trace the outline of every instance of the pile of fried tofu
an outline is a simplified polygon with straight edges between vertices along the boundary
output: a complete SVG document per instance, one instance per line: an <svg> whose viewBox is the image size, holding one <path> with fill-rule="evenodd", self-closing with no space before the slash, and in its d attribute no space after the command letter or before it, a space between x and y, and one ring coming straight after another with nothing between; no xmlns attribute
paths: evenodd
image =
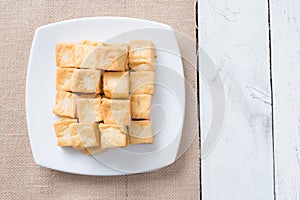
<svg viewBox="0 0 300 200"><path fill-rule="evenodd" d="M108 44L96 42L84 41L76 43L57 43L56 48L56 88L57 92L55 105L52 112L61 117L54 124L58 146L70 146L76 149L81 150L87 155L91 155L103 152L106 148L114 148L125 147L131 144L149 144L153 143L154 138L150 114L151 102L155 87L155 47L152 41L144 40L135 40L125 44Z"/></svg>

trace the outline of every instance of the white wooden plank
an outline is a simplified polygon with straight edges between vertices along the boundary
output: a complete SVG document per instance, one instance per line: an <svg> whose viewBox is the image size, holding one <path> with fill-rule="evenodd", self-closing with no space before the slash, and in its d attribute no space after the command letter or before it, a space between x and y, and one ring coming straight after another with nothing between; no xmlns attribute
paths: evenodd
<svg viewBox="0 0 300 200"><path fill-rule="evenodd" d="M215 0L200 0L199 5L199 39L200 45L207 53L215 64L223 83L225 95L225 118L220 139L212 152L202 160L202 200L213 200L217 199L228 200L240 199L247 200L260 199L269 200L274 199L273 182L272 125L271 91L270 82L269 45L268 28L268 7L267 0L244 0L240 1L232 0L219 1ZM201 127L201 135L202 147L205 142L205 133L208 129L207 119L208 113L200 107ZM200 100L205 101L207 94L203 89Z"/></svg>
<svg viewBox="0 0 300 200"><path fill-rule="evenodd" d="M300 76L300 4L299 0L273 0L270 2L271 14L272 64L274 111L274 139L275 161L275 185L276 199L281 200L291 199L292 200L300 200Z"/></svg>

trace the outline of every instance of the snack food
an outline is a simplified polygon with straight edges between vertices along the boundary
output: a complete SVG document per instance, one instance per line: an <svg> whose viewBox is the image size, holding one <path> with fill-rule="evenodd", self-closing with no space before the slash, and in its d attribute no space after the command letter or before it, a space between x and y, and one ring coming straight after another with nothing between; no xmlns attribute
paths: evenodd
<svg viewBox="0 0 300 200"><path fill-rule="evenodd" d="M129 146L131 144L151 144L154 140L152 125L150 118L150 112L152 96L155 91L155 78L156 60L155 47L152 41L146 40L135 40L131 41L127 44L108 44L101 42L93 42L86 40L81 42L67 43L63 42L56 45L56 88L57 92L55 104L52 112L60 117L59 121L54 122L54 128L57 140L57 146L70 146L81 151L87 155L95 155L101 153L110 148L121 148Z"/></svg>
<svg viewBox="0 0 300 200"><path fill-rule="evenodd" d="M147 94L152 95L154 94L154 90L155 76L153 71L137 71L133 72L130 72L130 92L136 94Z"/></svg>
<svg viewBox="0 0 300 200"><path fill-rule="evenodd" d="M89 69L84 69L62 68L57 68L56 71L56 90L61 91L81 92L82 93L100 93L100 81L101 73L103 73L99 70Z"/></svg>
<svg viewBox="0 0 300 200"><path fill-rule="evenodd" d="M150 112L152 96L147 94L132 94L130 98L131 106L131 115L132 119L150 119Z"/></svg>
<svg viewBox="0 0 300 200"><path fill-rule="evenodd" d="M129 143L129 141L127 127L122 125L112 124L108 124L100 123L99 127L101 134L101 146L104 148L111 148L124 147L128 145Z"/></svg>
<svg viewBox="0 0 300 200"><path fill-rule="evenodd" d="M97 98L79 98L77 102L77 112L78 118L80 123L88 123L99 122L103 120L102 117L101 110L100 112L101 97Z"/></svg>
<svg viewBox="0 0 300 200"><path fill-rule="evenodd" d="M74 67L76 66L75 61L75 44L73 43L57 43L56 46L56 65L60 67Z"/></svg>
<svg viewBox="0 0 300 200"><path fill-rule="evenodd" d="M57 91L56 98L55 106L53 109L53 113L54 113L60 116L66 116L71 118L75 118L76 114L76 109L77 95L73 93L62 91Z"/></svg>
<svg viewBox="0 0 300 200"><path fill-rule="evenodd" d="M65 68L82 68L103 70L114 71L126 71L128 68L128 44L115 44L95 43L91 43L86 41L79 43L58 43L56 46L56 63L58 67Z"/></svg>
<svg viewBox="0 0 300 200"><path fill-rule="evenodd" d="M57 146L70 146L72 145L70 132L69 131L69 125L73 123L76 123L77 121L76 119L68 118L65 117L61 118L57 121L54 123L54 127L56 135L57 141Z"/></svg>
<svg viewBox="0 0 300 200"><path fill-rule="evenodd" d="M103 73L99 70L87 69L75 69L74 73L72 77L72 85L71 90L72 92L91 93L100 93L100 81L101 73Z"/></svg>
<svg viewBox="0 0 300 200"><path fill-rule="evenodd" d="M103 75L103 89L105 96L109 97L110 98L128 98L129 96L129 82L130 84L129 73L127 72L104 72Z"/></svg>
<svg viewBox="0 0 300 200"><path fill-rule="evenodd" d="M129 63L130 69L132 65L133 66L141 64L154 64L155 62L155 48L153 42L148 40L133 40L129 42Z"/></svg>
<svg viewBox="0 0 300 200"><path fill-rule="evenodd" d="M126 44L105 44L98 46L92 54L95 58L97 61L93 62L95 63L89 61L89 59L83 64L86 66L91 67L95 66L97 70L98 69L110 71L125 71L129 68L127 67L128 61L127 62L128 53L128 45Z"/></svg>
<svg viewBox="0 0 300 200"><path fill-rule="evenodd" d="M134 71L155 71L156 67L155 64L151 63L152 64L142 64L130 65L130 69Z"/></svg>
<svg viewBox="0 0 300 200"><path fill-rule="evenodd" d="M149 144L153 143L154 138L153 133L152 124L150 120L144 120L140 121L132 121L130 127L129 126L130 143L133 144Z"/></svg>
<svg viewBox="0 0 300 200"><path fill-rule="evenodd" d="M72 89L72 85L74 70L76 69L70 68L56 68L56 90L59 91L71 91Z"/></svg>
<svg viewBox="0 0 300 200"><path fill-rule="evenodd" d="M116 124L128 126L130 125L131 116L130 113L130 100L127 100L102 98L101 101L101 107L100 107L104 123L107 124Z"/></svg>
<svg viewBox="0 0 300 200"><path fill-rule="evenodd" d="M72 147L81 150L85 148L96 147L100 146L100 137L98 128L96 123L73 123L69 125L69 130L71 137Z"/></svg>

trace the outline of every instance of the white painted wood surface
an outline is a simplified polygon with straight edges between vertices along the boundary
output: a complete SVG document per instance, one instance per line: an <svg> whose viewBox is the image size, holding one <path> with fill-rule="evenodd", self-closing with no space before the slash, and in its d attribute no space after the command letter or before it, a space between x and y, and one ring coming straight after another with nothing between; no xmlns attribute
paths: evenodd
<svg viewBox="0 0 300 200"><path fill-rule="evenodd" d="M299 0L273 0L270 2L271 24L271 36L272 58L272 71L274 111L274 135L275 169L275 185L276 199L281 200L300 200L300 4Z"/></svg>
<svg viewBox="0 0 300 200"><path fill-rule="evenodd" d="M217 68L222 79L226 97L225 118L220 139L212 152L201 161L202 200L257 200L263 200L274 199L273 182L272 117L271 97L269 51L268 22L268 7L267 0L226 0L222 1L214 0L200 0L198 4L199 38L200 45L208 54ZM208 124L204 123L207 111L200 108L201 126L201 141L205 143L205 134ZM201 94L200 101L204 100L208 94L204 90Z"/></svg>

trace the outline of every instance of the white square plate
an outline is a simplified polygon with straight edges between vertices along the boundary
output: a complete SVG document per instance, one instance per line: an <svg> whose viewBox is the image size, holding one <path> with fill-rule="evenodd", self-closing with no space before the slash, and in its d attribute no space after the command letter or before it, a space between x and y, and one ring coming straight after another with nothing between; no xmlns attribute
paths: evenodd
<svg viewBox="0 0 300 200"><path fill-rule="evenodd" d="M150 21L130 18L108 17L99 17L97 18L86 18L64 21L40 27L36 30L33 41L27 74L26 93L26 106L28 130L34 159L37 164L49 168L66 172L89 175L118 175L150 171L167 166L175 161L180 141L184 119L185 97L184 77L180 53L174 32L170 26ZM151 117L155 134L155 143L150 145L133 145L127 148L111 149L106 152L93 157L85 155L81 152L68 147L63 148L56 146L56 139L53 124L58 118L52 112L55 100L55 73L56 69L55 56L55 46L57 42L72 42L84 40L101 41L109 43L124 43L134 39L142 39L151 40L155 43L157 51L156 89L151 108Z"/></svg>

